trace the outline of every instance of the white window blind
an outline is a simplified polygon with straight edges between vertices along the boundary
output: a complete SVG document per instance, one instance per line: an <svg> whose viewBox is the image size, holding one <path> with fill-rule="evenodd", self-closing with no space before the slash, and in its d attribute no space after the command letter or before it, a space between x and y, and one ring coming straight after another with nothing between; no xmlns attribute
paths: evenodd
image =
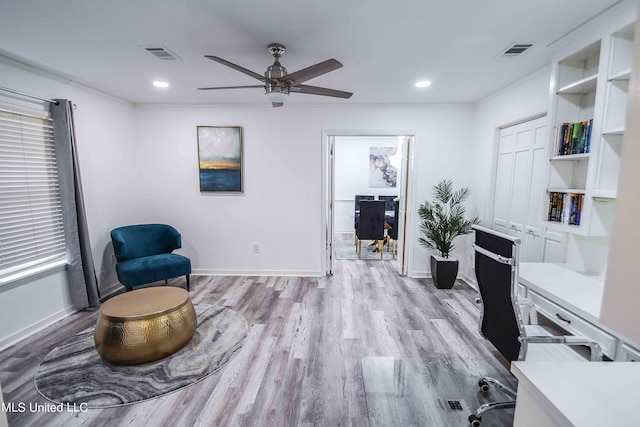
<svg viewBox="0 0 640 427"><path fill-rule="evenodd" d="M65 248L62 217L52 124L51 120L0 109L0 279L55 261L65 258Z"/></svg>

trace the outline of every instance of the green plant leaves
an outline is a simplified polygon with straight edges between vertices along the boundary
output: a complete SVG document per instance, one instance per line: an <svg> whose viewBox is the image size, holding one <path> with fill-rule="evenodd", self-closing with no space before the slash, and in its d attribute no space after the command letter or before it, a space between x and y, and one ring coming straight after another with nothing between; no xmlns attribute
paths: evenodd
<svg viewBox="0 0 640 427"><path fill-rule="evenodd" d="M419 238L419 243L425 247L438 251L443 258L448 258L454 248L453 241L457 236L471 233L471 226L480 222L477 216L469 219L465 218L466 211L464 203L470 194L470 189L465 187L457 190L453 190L453 184L451 180L444 179L433 186L434 201L427 201L419 206L418 213L421 220L420 227L423 237Z"/></svg>

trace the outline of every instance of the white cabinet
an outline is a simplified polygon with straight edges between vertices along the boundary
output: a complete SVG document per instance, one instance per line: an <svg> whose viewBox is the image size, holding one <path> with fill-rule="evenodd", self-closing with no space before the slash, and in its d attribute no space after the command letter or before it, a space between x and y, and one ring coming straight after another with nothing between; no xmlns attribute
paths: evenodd
<svg viewBox="0 0 640 427"><path fill-rule="evenodd" d="M543 232L540 219L540 209L545 199L544 173L547 160L545 150L547 131L547 117L543 117L501 129L500 133L497 165L493 228L498 231L518 237L522 240L521 260L526 261L536 261L541 259L542 253Z"/></svg>

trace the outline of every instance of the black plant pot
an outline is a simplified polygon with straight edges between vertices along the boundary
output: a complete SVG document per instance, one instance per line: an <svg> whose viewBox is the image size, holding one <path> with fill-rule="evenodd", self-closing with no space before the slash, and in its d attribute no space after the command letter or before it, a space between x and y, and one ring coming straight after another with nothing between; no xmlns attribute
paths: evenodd
<svg viewBox="0 0 640 427"><path fill-rule="evenodd" d="M459 263L458 260L450 259L439 259L432 255L430 257L431 274L435 285L438 289L451 289L456 281Z"/></svg>

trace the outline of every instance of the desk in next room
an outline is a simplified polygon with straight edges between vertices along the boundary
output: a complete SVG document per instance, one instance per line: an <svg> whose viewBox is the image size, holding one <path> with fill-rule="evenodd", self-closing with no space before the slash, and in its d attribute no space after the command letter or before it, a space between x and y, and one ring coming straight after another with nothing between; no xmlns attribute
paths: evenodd
<svg viewBox="0 0 640 427"><path fill-rule="evenodd" d="M538 312L571 334L585 336L599 343L605 355L611 359L620 360L640 360L640 352L624 342L621 338L601 323L599 318L602 302L604 283L601 277L587 275L573 270L562 264L548 263L528 263L524 262L519 264L519 295L525 296L533 301Z"/></svg>

